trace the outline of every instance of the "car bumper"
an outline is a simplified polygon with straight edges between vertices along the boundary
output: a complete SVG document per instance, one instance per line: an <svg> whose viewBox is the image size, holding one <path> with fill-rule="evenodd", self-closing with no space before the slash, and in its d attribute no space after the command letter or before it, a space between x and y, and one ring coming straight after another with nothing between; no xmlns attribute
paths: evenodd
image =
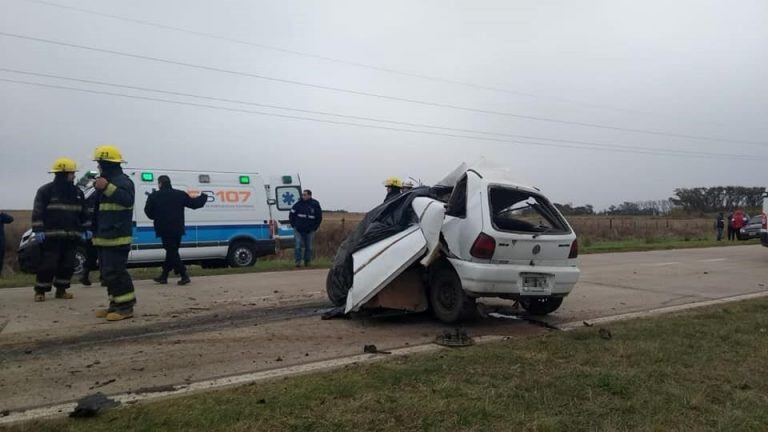
<svg viewBox="0 0 768 432"><path fill-rule="evenodd" d="M457 272L462 282L463 289L471 295L478 296L525 295L521 275L526 274L535 274L546 275L549 281L550 295L564 296L570 293L579 278L580 270L574 266L543 266L511 265L477 263L454 259L449 259L451 263Z"/></svg>

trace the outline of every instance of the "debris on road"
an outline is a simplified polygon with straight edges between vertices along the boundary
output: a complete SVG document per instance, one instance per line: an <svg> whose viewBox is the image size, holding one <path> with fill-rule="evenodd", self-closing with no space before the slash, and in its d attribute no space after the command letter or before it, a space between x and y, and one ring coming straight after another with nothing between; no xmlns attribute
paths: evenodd
<svg viewBox="0 0 768 432"><path fill-rule="evenodd" d="M345 312L343 306L336 307L323 310L319 311L322 312L321 319L323 320L327 320L341 318L345 318Z"/></svg>
<svg viewBox="0 0 768 432"><path fill-rule="evenodd" d="M130 392L136 394L160 393L165 392L171 392L177 390L176 386L172 385L158 385L160 386L147 387L143 387Z"/></svg>
<svg viewBox="0 0 768 432"><path fill-rule="evenodd" d="M586 321L583 321L583 325L586 327L591 327L595 324L592 324Z"/></svg>
<svg viewBox="0 0 768 432"><path fill-rule="evenodd" d="M111 379L101 383L97 381L97 382L93 384L95 385L89 388L92 389L103 387L113 383L117 381L116 379Z"/></svg>
<svg viewBox="0 0 768 432"><path fill-rule="evenodd" d="M382 351L377 348L376 345L371 344L367 345L364 345L363 353L376 354L391 354L391 352L387 351Z"/></svg>
<svg viewBox="0 0 768 432"><path fill-rule="evenodd" d="M76 418L84 418L93 417L99 414L101 411L118 406L120 402L109 398L100 392L95 394L90 395L78 400L77 405L73 411L69 415L69 417Z"/></svg>
<svg viewBox="0 0 768 432"><path fill-rule="evenodd" d="M441 335L438 335L435 340L435 343L442 346L451 347L465 347L469 346L474 345L475 341L467 334L466 330L456 328L454 332L449 332L447 331Z"/></svg>

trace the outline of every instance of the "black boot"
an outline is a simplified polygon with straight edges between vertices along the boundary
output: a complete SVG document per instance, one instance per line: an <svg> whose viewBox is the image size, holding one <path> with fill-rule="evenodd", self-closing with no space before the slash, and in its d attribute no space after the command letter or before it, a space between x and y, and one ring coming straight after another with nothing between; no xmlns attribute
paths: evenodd
<svg viewBox="0 0 768 432"><path fill-rule="evenodd" d="M79 280L80 283L85 286L91 286L92 284L89 278L89 273L88 271L84 271L80 277Z"/></svg>
<svg viewBox="0 0 768 432"><path fill-rule="evenodd" d="M179 281L177 282L179 286L180 285L185 285L190 283L192 281L191 280L187 272L188 271L184 271L182 272L181 273L181 277Z"/></svg>
<svg viewBox="0 0 768 432"><path fill-rule="evenodd" d="M168 271L164 270L163 270L160 276L153 278L153 282L154 281L159 284L167 284L168 280Z"/></svg>

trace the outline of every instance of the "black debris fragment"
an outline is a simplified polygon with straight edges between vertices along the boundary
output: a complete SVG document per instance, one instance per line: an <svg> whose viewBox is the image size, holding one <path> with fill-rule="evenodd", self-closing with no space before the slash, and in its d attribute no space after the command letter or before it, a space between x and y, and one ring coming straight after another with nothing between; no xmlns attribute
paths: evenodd
<svg viewBox="0 0 768 432"><path fill-rule="evenodd" d="M257 404L266 404L266 400L264 399L259 399L257 402Z"/></svg>
<svg viewBox="0 0 768 432"><path fill-rule="evenodd" d="M320 311L322 312L321 319L323 320L327 320L340 318L344 318L345 316L344 310L344 306L338 306L340 307L335 307L323 310Z"/></svg>
<svg viewBox="0 0 768 432"><path fill-rule="evenodd" d="M586 327L591 327L594 325L586 321L583 321L583 325Z"/></svg>
<svg viewBox="0 0 768 432"><path fill-rule="evenodd" d="M598 333L601 338L605 340L609 340L612 339L612 335L610 331L609 330L604 328L600 328Z"/></svg>
<svg viewBox="0 0 768 432"><path fill-rule="evenodd" d="M4 411L0 412L0 417L6 417L10 415L10 411L8 410L2 410Z"/></svg>
<svg viewBox="0 0 768 432"><path fill-rule="evenodd" d="M363 353L376 354L391 354L391 352L387 351L380 351L375 345L372 344L368 345L364 345Z"/></svg>
<svg viewBox="0 0 768 432"><path fill-rule="evenodd" d="M442 346L451 347L464 347L474 345L474 340L467 334L466 330L457 328L454 332L447 331L442 334L437 336L435 340L435 343Z"/></svg>
<svg viewBox="0 0 768 432"><path fill-rule="evenodd" d="M85 397L79 400L76 407L69 415L69 417L76 418L82 418L93 417L99 414L101 411L118 406L121 403L107 397L103 393L99 392Z"/></svg>

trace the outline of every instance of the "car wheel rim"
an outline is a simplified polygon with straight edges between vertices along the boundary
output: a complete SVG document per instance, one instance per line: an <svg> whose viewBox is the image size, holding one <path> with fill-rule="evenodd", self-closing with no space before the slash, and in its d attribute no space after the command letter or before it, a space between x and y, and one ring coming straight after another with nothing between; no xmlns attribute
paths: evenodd
<svg viewBox="0 0 768 432"><path fill-rule="evenodd" d="M240 266L246 266L252 262L253 254L249 249L245 248L238 248L235 252L235 259L236 263Z"/></svg>
<svg viewBox="0 0 768 432"><path fill-rule="evenodd" d="M452 286L448 284L443 284L439 287L438 296L438 301L442 307L448 310L452 310L455 308L457 301L456 297L457 297L456 293Z"/></svg>

